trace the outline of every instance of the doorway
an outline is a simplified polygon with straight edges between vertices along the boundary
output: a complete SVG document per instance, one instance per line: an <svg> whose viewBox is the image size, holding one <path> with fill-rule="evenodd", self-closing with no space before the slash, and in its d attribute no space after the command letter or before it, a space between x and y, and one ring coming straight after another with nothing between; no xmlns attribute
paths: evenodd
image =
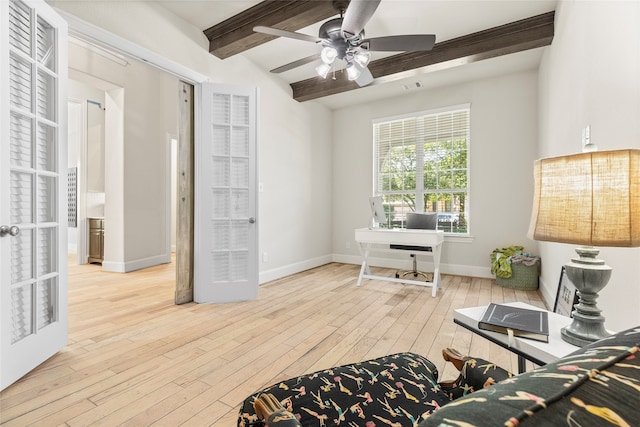
<svg viewBox="0 0 640 427"><path fill-rule="evenodd" d="M70 178L69 200L76 200L76 210L69 213L69 249L77 254L76 263L101 262L104 271L127 272L175 261L176 225L175 203L177 187L175 166L177 162L179 123L178 93L182 83L178 78L135 59L97 49L88 43L76 41L69 43L69 176L75 175L77 184L73 189ZM150 228L138 232L140 242L151 242L146 247L142 244L136 247L121 236L127 232L132 216L135 228L136 214L132 215L123 208L133 205L135 210L147 209L144 222ZM89 228L89 218L100 219L105 225L102 237L104 258L99 260L90 254L90 242L95 242L93 230ZM143 165L137 177L123 176L125 155L132 155L135 162L144 154ZM136 202L127 201L123 193L133 186L140 187L134 198L147 198L135 207ZM128 130L125 121L134 122L139 129L144 129L144 135L135 135L136 130ZM140 81L153 81L155 86L146 90L140 88ZM140 252L139 259L126 259L132 251ZM148 91L159 92L158 99L149 99ZM125 137L131 142L125 146ZM146 144L145 149L135 146Z"/></svg>
<svg viewBox="0 0 640 427"><path fill-rule="evenodd" d="M88 263L89 237L88 218L103 218L105 225L103 271L126 272L171 262L175 244L170 243L175 233L176 215L172 215L172 191L177 185L176 171L172 172L172 164L176 163L179 130L178 93L182 83L177 77L138 60L98 48L83 40L69 43L69 111L73 117L69 121L69 170L76 169L77 183L74 195L70 194L69 200L76 199L75 223L70 218L69 241L74 243L78 264ZM139 167L125 169L125 157L129 163L138 161Z"/></svg>

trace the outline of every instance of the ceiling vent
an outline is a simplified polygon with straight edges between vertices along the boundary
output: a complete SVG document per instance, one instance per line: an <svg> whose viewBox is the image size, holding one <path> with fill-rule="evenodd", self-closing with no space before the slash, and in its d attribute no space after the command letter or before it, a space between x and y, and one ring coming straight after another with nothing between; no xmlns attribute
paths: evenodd
<svg viewBox="0 0 640 427"><path fill-rule="evenodd" d="M422 88L423 86L423 85L420 81L416 81L416 82L405 84L402 85L402 86L404 90L408 90Z"/></svg>

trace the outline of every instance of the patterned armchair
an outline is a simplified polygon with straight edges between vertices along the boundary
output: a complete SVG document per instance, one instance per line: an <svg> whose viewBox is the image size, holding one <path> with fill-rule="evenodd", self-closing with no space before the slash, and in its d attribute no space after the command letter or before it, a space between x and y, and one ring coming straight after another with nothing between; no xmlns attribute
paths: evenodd
<svg viewBox="0 0 640 427"><path fill-rule="evenodd" d="M265 426L263 420L271 418L268 424L272 427L341 425L350 427L401 426L454 426L481 427L485 426L548 425L592 426L601 425L640 426L640 327L625 331L581 349L553 363L515 377L493 364L478 358L461 358L452 351L442 352L446 360L451 360L462 373L455 381L438 384L436 367L428 360L414 353L400 353L359 363L341 366L286 380L266 388L245 399L239 414L238 427Z"/></svg>

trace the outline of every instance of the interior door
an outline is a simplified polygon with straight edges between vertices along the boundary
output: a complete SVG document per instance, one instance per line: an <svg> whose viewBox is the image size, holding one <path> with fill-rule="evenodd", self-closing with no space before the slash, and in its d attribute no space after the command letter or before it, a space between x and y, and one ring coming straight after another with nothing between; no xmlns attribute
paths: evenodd
<svg viewBox="0 0 640 427"><path fill-rule="evenodd" d="M195 228L196 250L194 262L194 301L202 303L241 301L256 298L258 290L258 252L256 139L257 109L257 90L253 88L243 88L202 83L198 92L200 108L196 124L199 134L196 140L196 192L195 207L196 215Z"/></svg>
<svg viewBox="0 0 640 427"><path fill-rule="evenodd" d="M67 258L66 189L67 185L66 120L67 27L63 19L41 0L0 0L0 113L2 122L0 140L0 388L4 389L65 346L67 341Z"/></svg>

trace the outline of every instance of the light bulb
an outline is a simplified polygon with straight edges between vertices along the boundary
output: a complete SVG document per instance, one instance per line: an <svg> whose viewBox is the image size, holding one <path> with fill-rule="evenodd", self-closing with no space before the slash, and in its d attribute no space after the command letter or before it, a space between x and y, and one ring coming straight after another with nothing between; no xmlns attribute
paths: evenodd
<svg viewBox="0 0 640 427"><path fill-rule="evenodd" d="M361 73L360 69L358 69L357 65L354 63L348 63L346 68L348 76L348 80L352 81L358 79Z"/></svg>
<svg viewBox="0 0 640 427"><path fill-rule="evenodd" d="M327 77L328 73L332 67L331 64L323 63L316 67L316 71L320 77L325 78Z"/></svg>
<svg viewBox="0 0 640 427"><path fill-rule="evenodd" d="M321 57L322 61L326 64L332 64L336 58L338 54L337 50L335 48L328 46L327 46L322 49L321 53Z"/></svg>
<svg viewBox="0 0 640 427"><path fill-rule="evenodd" d="M354 54L354 61L358 63L361 67L366 67L369 62L371 57L371 53L365 50L359 49Z"/></svg>

